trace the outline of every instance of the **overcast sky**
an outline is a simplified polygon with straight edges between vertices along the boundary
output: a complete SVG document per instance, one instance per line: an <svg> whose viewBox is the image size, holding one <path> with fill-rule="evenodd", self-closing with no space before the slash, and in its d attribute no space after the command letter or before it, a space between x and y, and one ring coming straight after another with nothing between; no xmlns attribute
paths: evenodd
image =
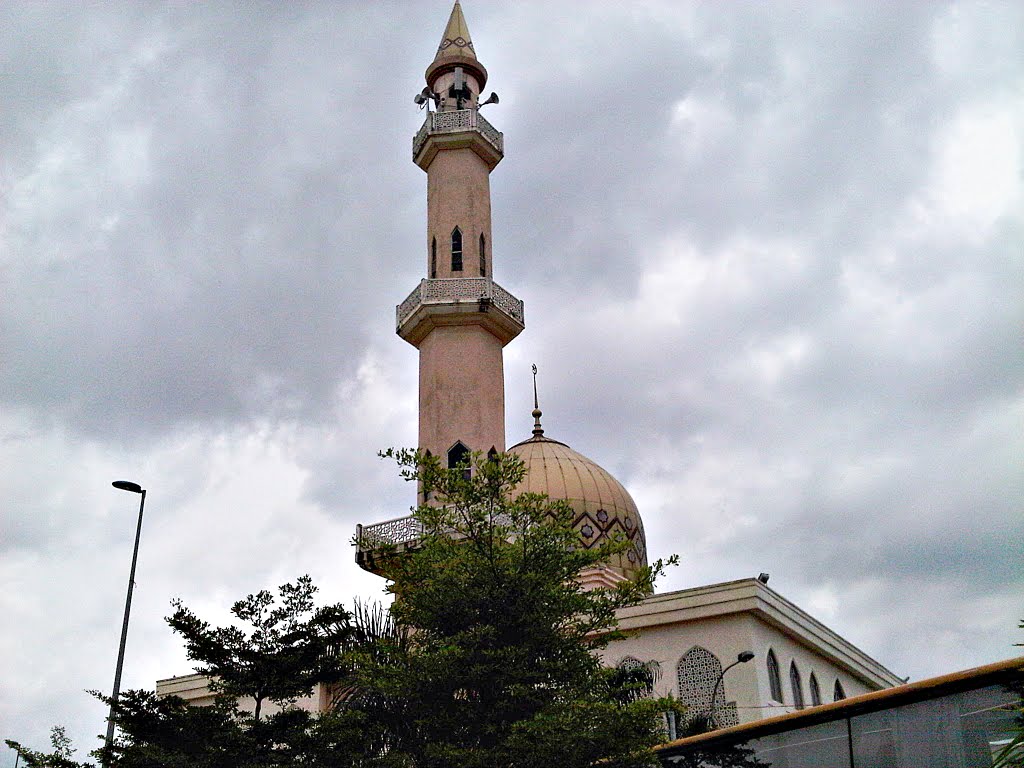
<svg viewBox="0 0 1024 768"><path fill-rule="evenodd" d="M594 459L625 483L643 512L652 556L681 555L659 592L771 572L771 586L900 675L918 679L1018 655L1024 609L1024 368L1021 341L1024 324L1024 11L1019 3L871 3L465 2L475 48L502 99L486 115L505 135L507 157L492 175L495 279L526 302L527 330L505 350L508 445L530 436L530 363L537 363L546 432ZM425 271L425 175L411 163L410 140L424 118L413 103L450 11L449 2L51 3L33 1L0 6L0 734L43 747L50 725L65 724L84 753L104 729L104 708L82 691L111 687L139 497L110 488L112 479L133 479L149 490L123 687L143 687L191 668L163 620L174 596L216 622L234 599L310 572L327 601L379 595L383 583L355 567L350 541L356 525L404 515L415 494L375 452L416 443L416 351L394 335L394 309Z"/></svg>

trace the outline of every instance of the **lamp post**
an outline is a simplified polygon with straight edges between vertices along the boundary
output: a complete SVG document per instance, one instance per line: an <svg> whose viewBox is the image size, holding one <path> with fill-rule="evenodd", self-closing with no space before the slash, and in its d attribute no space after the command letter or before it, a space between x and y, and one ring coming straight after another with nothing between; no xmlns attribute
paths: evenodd
<svg viewBox="0 0 1024 768"><path fill-rule="evenodd" d="M707 717L708 727L712 728L716 727L715 716L715 712L717 708L717 695L719 687L722 685L725 675L730 669L739 664L748 662L754 658L754 653L750 651L743 651L737 655L737 660L724 668L719 675L712 690L712 695L709 709Z"/></svg>
<svg viewBox="0 0 1024 768"><path fill-rule="evenodd" d="M133 590L142 524L146 490L136 483L124 480L112 482L113 487L140 495L139 513L128 585L122 629L111 698L111 705L108 717L103 764L108 767L110 763L110 750L112 745L114 730L114 710L118 701Z"/></svg>

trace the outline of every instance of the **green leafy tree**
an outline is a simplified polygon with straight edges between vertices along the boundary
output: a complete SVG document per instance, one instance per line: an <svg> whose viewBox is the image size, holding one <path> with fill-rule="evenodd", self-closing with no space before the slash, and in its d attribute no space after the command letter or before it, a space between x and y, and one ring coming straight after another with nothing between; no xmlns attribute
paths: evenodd
<svg viewBox="0 0 1024 768"><path fill-rule="evenodd" d="M16 751L28 768L92 768L92 765L75 762L73 756L76 751L62 726L54 726L51 730L50 739L52 752L44 753L32 750L13 740L5 740L6 745Z"/></svg>
<svg viewBox="0 0 1024 768"><path fill-rule="evenodd" d="M405 649L395 649L363 664L357 677L363 698L355 703L388 734L381 756L393 764L420 768L541 766L640 766L655 762L650 747L663 739L661 712L679 707L676 702L637 696L638 682L602 666L596 652L621 635L616 630L616 610L645 598L665 564L660 561L612 589L583 590L575 579L582 569L599 564L628 544L622 539L594 549L580 548L567 505L536 494L514 494L525 473L521 460L511 454L488 459L474 454L470 466L444 470L432 456L407 451L388 451L383 455L396 458L404 476L429 490L431 502L415 511L424 533L412 552L390 557L394 617L409 633Z"/></svg>
<svg viewBox="0 0 1024 768"><path fill-rule="evenodd" d="M676 755L672 757L673 764L682 768L771 768L771 763L760 760L753 749L742 745L735 745L710 748L693 748L683 755Z"/></svg>
<svg viewBox="0 0 1024 768"><path fill-rule="evenodd" d="M432 504L418 510L424 537L408 556L393 556L395 604L389 613L378 606L314 608L314 588L307 576L280 588L277 598L265 590L237 602L231 609L240 626L213 627L178 602L169 620L200 672L210 675L217 702L211 707L190 707L183 700L140 691L124 692L113 714L120 733L107 759L118 768L343 768L459 768L541 766L629 768L654 764L651 746L663 740L661 712L679 707L675 701L649 699L652 670L630 673L602 667L596 652L617 636L615 611L647 596L664 565L661 561L613 589L583 591L574 579L581 569L600 563L627 543L618 540L594 551L578 547L567 506L533 494L513 494L524 473L521 461L509 455L490 460L475 457L471 473L443 470L436 461L408 452L398 452L403 474L432 490ZM68 744L55 742L52 755L19 749L29 767L77 768ZM334 692L330 711L314 714L287 705L310 692L319 683ZM253 700L253 712L238 709L240 697Z"/></svg>
<svg viewBox="0 0 1024 768"><path fill-rule="evenodd" d="M167 623L184 638L189 658L198 663L197 671L211 676L210 686L216 697L211 706L192 706L176 696L158 698L152 691L125 691L120 697L113 714L118 733L108 752L106 745L92 753L100 762L122 768L272 768L358 765L365 734L374 731L358 710L347 708L316 714L288 706L320 684L345 691L350 675L354 647L388 625L379 623L380 611L359 606L354 615L338 604L316 608L313 601L316 589L307 575L278 589L279 601L269 591L261 591L235 603L231 611L243 626L213 627L177 601ZM61 729L54 729L52 753L34 752L13 741L7 744L17 750L29 768L92 768L72 760L73 751ZM238 708L241 697L253 700L253 712ZM281 709L268 715L264 704L270 701ZM92 693L109 705L110 698ZM372 618L377 624L362 624Z"/></svg>
<svg viewBox="0 0 1024 768"><path fill-rule="evenodd" d="M232 700L248 697L254 700L254 717L259 721L265 700L284 706L310 694L317 683L333 684L344 674L344 665L339 650L350 642L354 633L349 612L339 604L315 608L313 598L317 589L308 575L279 588L280 603L265 589L232 605L231 612L240 622L249 626L248 632L237 626L212 627L177 600L173 604L176 610L166 621L184 639L189 659L198 662L196 672L209 676L213 690Z"/></svg>

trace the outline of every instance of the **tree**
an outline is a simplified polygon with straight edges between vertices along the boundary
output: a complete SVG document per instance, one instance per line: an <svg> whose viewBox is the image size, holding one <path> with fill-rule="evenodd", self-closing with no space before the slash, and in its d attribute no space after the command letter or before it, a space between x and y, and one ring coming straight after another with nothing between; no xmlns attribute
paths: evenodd
<svg viewBox="0 0 1024 768"><path fill-rule="evenodd" d="M112 712L119 733L108 753L106 745L92 753L97 759L120 768L282 768L289 766L344 766L357 764L365 733L372 733L373 727L363 721L361 712L350 708L315 714L288 705L311 693L316 683L344 689L354 647L388 625L379 621L379 612L359 607L354 615L338 604L315 608L313 600L316 589L308 575L278 588L279 602L265 589L236 602L230 611L247 629L238 626L212 627L178 601L172 603L176 611L166 621L184 639L189 658L199 663L196 671L208 675L216 699L211 706L192 706L176 696L158 698L153 692L133 690L122 693ZM69 742L60 729L54 729L52 754L35 752L9 741L30 768L93 768L73 761ZM240 699L252 699L254 712L239 709ZM268 700L281 708L268 716L263 709ZM92 693L110 706L110 698Z"/></svg>
<svg viewBox="0 0 1024 768"><path fill-rule="evenodd" d="M474 454L468 467L444 470L433 456L407 451L388 451L383 455L396 458L404 476L429 490L431 502L415 510L425 533L410 553L391 556L395 618L409 633L407 648L361 666L358 676L362 696L377 695L381 706L358 702L388 733L385 752L395 764L424 768L494 766L628 766L652 764L651 746L663 740L660 712L678 708L677 702L635 696L637 682L602 666L596 652L617 636L616 609L636 603L650 593L665 564L660 561L612 589L583 590L575 579L582 569L601 563L627 543L619 540L592 550L581 548L566 504L535 494L514 494L526 471L514 454L488 458Z"/></svg>
<svg viewBox="0 0 1024 768"><path fill-rule="evenodd" d="M177 600L172 603L176 610L167 620L172 629L183 637L189 659L199 662L196 672L209 676L213 690L232 700L248 697L254 700L254 718L260 720L264 700L283 706L311 693L315 684L336 682L343 672L343 657L338 651L352 639L354 633L349 612L340 604L314 608L313 597L317 589L307 575L279 588L280 606L269 591L263 590L235 603L230 611L239 621L251 625L248 633L236 626L212 627Z"/></svg>
<svg viewBox="0 0 1024 768"><path fill-rule="evenodd" d="M646 597L664 564L660 562L613 589L582 591L575 579L581 569L598 564L627 543L617 540L595 551L579 548L566 505L535 494L513 494L525 471L515 456L473 457L472 467L444 470L430 457L395 451L405 476L430 488L432 503L416 511L426 533L410 554L393 556L394 579L389 588L397 598L391 610L357 605L352 613L339 606L314 607L315 588L307 576L280 588L277 597L263 590L235 603L231 610L240 626L212 627L179 602L167 622L183 639L197 670L210 676L217 703L209 707L190 707L183 700L142 691L123 692L113 714L120 733L107 757L118 768L411 768L563 766L569 768L648 766L655 762L650 747L663 739L661 712L679 707L675 701L648 697L653 667L631 673L602 667L596 652L619 635L615 627L615 610ZM55 743L53 755L35 754L13 743L31 768L84 768L72 760L69 745ZM314 714L289 706L321 683L334 692L330 711ZM242 698L253 700L252 713L237 707Z"/></svg>
<svg viewBox="0 0 1024 768"><path fill-rule="evenodd" d="M66 734L65 729L60 726L54 726L51 730L50 738L52 753L46 753L38 752L25 747L13 740L4 740L8 747L15 750L28 768L92 768L74 761L73 756L76 751L72 746L70 738Z"/></svg>

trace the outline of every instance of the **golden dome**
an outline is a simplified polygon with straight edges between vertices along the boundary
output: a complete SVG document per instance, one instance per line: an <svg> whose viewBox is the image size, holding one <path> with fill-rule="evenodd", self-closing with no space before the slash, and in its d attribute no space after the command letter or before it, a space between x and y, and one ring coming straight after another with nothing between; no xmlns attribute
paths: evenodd
<svg viewBox="0 0 1024 768"><path fill-rule="evenodd" d="M636 504L623 486L609 473L594 462L563 443L544 437L538 425L533 437L509 448L508 452L516 455L525 463L526 475L516 492L546 493L550 499L566 501L574 512L573 526L578 533L582 547L593 548L619 533L631 542L631 546L604 564L620 576L631 577L637 569L647 565L646 542L642 523Z"/></svg>

